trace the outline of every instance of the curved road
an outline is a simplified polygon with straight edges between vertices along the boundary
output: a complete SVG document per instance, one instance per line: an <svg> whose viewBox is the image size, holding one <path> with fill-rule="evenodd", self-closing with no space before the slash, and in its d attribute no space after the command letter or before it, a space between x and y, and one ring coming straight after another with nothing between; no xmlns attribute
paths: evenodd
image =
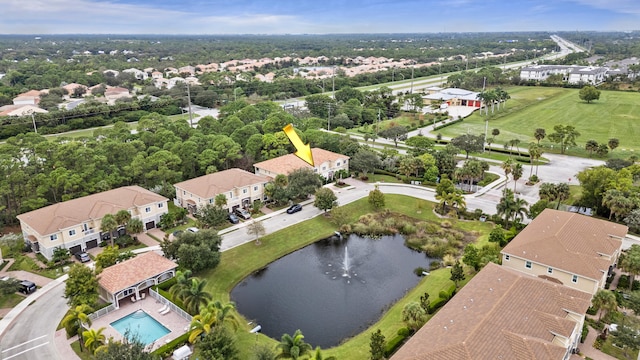
<svg viewBox="0 0 640 360"><path fill-rule="evenodd" d="M60 283L35 300L7 329L0 343L0 358L6 360L14 359L19 360L69 360L69 357L62 357L55 346L55 337L56 328L62 317L66 312L68 308L64 295L64 283Z"/></svg>

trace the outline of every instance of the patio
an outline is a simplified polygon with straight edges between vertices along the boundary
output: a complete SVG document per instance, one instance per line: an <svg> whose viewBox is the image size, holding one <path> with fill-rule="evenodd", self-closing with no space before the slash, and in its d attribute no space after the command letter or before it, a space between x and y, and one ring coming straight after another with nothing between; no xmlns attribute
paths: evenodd
<svg viewBox="0 0 640 360"><path fill-rule="evenodd" d="M150 296L147 290L140 292L145 294L145 298L134 302L127 300L121 300L119 308L93 321L91 328L98 329L105 326L103 333L107 339L112 338L115 340L122 340L124 336L109 324L138 310L142 310L159 322L172 332L158 339L148 346L148 350L151 351L185 333L190 323L172 310L163 315L158 312L164 305Z"/></svg>

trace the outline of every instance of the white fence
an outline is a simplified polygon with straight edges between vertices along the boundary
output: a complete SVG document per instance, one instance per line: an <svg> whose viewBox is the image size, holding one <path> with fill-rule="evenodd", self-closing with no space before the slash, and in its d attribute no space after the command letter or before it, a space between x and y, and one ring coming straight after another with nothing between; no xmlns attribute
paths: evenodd
<svg viewBox="0 0 640 360"><path fill-rule="evenodd" d="M108 314L113 311L117 309L115 305L114 304L110 304L110 305L95 312L88 315L89 318L93 321Z"/></svg>
<svg viewBox="0 0 640 360"><path fill-rule="evenodd" d="M163 296L151 288L150 287L149 292L150 296L158 301L164 305L168 305L170 310L173 311L186 320L190 323L193 317L180 308L168 299Z"/></svg>

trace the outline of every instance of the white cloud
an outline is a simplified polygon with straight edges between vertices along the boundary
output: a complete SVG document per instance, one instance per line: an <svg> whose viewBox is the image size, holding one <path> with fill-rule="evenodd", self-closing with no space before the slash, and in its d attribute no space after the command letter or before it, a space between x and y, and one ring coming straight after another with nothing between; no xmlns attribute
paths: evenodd
<svg viewBox="0 0 640 360"><path fill-rule="evenodd" d="M640 14L640 4L638 4L637 0L571 0L571 1L579 4L601 9L607 10L618 13L636 14Z"/></svg>

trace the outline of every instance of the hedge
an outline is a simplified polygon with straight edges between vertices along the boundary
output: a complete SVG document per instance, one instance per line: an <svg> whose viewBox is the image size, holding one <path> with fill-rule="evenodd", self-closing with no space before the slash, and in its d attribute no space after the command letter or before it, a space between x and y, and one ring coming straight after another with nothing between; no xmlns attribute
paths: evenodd
<svg viewBox="0 0 640 360"><path fill-rule="evenodd" d="M404 342L408 335L407 335L403 334L399 334L387 341L385 348L385 356L388 357L396 351Z"/></svg>
<svg viewBox="0 0 640 360"><path fill-rule="evenodd" d="M185 333L175 339L153 351L152 354L159 355L163 358L167 358L172 355L173 351L177 348L187 343L188 341L189 333Z"/></svg>

